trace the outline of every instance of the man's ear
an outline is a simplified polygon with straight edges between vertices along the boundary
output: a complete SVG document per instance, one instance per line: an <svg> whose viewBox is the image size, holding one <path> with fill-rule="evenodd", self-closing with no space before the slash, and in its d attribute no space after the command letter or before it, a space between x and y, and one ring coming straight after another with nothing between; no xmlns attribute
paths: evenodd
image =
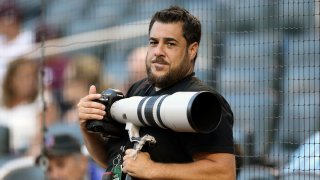
<svg viewBox="0 0 320 180"><path fill-rule="evenodd" d="M190 44L188 48L188 52L190 60L194 61L194 60L196 56L198 51L199 45L197 42L193 42L195 43Z"/></svg>

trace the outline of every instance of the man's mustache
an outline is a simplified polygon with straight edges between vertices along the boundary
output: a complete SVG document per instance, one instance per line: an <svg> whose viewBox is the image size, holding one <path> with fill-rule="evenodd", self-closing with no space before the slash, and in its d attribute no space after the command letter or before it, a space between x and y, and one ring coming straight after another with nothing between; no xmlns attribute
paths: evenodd
<svg viewBox="0 0 320 180"><path fill-rule="evenodd" d="M167 65L169 65L169 63L162 58L160 57L156 57L152 58L151 62L153 63L157 63Z"/></svg>

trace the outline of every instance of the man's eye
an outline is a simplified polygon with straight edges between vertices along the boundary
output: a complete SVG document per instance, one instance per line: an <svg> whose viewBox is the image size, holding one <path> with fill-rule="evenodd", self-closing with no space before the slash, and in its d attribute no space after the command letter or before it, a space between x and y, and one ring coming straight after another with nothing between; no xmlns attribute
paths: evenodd
<svg viewBox="0 0 320 180"><path fill-rule="evenodd" d="M152 45L156 45L158 43L154 41L149 41L149 44Z"/></svg>
<svg viewBox="0 0 320 180"><path fill-rule="evenodd" d="M176 43L167 43L167 46L171 47L176 45L174 44Z"/></svg>

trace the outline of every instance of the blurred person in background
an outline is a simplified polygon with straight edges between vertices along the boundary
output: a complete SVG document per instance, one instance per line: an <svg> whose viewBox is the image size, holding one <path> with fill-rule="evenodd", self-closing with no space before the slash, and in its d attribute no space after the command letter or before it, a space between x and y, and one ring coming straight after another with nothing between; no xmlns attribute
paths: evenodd
<svg viewBox="0 0 320 180"><path fill-rule="evenodd" d="M24 30L22 26L22 17L21 10L17 3L13 0L2 0L0 6L0 84L2 84L3 77L6 71L8 64L15 59L31 51L33 43L33 35L32 31Z"/></svg>
<svg viewBox="0 0 320 180"><path fill-rule="evenodd" d="M83 96L87 94L87 90L91 85L96 84L102 89L106 88L102 81L102 65L100 61L96 56L89 54L76 54L70 58L69 62L65 68L64 74L63 99L62 121L65 121L71 123L78 123L78 112L76 106L79 101Z"/></svg>
<svg viewBox="0 0 320 180"><path fill-rule="evenodd" d="M105 88L102 82L102 65L99 59L95 55L82 53L78 54L75 54L70 57L65 65L62 76L62 80L63 84L62 89L62 108L60 121L49 127L48 132L53 131L51 134L62 134L80 132L78 121L78 112L76 106L82 96L87 95L87 90L90 85L95 84L102 88ZM104 169L98 166L89 156L85 157L82 152L80 153L78 147L76 151L62 156L58 155L49 155L50 162L49 173L49 179L83 179L100 180L103 173ZM74 139L69 142L70 136L61 139L65 141L65 144L69 144L76 143ZM67 145L63 147L59 146L57 141L57 148L63 150ZM64 142L60 142L61 145ZM79 173L76 176L75 173ZM78 138L78 142L81 143L79 140Z"/></svg>
<svg viewBox="0 0 320 180"><path fill-rule="evenodd" d="M64 79L63 75L68 63L69 59L69 56L65 54L54 54L49 56L45 56L44 61L44 80L46 88L52 92L53 97L56 101L59 109L59 112L62 112L63 101L63 97L62 93L63 89L64 82L63 84ZM41 43L49 40L53 40L61 37L61 33L58 28L52 25L49 25L45 23L38 23L36 26L35 32L34 37L35 35L35 43L37 43L41 44Z"/></svg>
<svg viewBox="0 0 320 180"><path fill-rule="evenodd" d="M145 60L147 53L147 47L136 47L138 48L134 48L129 54L127 60L127 66L129 75L128 77L128 81L125 87L125 90L123 91L127 92L127 91L132 84L137 81L146 77L147 76L145 64Z"/></svg>
<svg viewBox="0 0 320 180"><path fill-rule="evenodd" d="M39 94L39 81L38 77L39 69L39 65L37 61L21 58L13 61L8 65L8 69L5 75L3 86L2 85L3 96L0 107L0 124L9 127L10 133L10 148L13 154L20 155L28 154L35 155L40 152L40 128L42 124L43 106ZM57 119L56 115L57 115L55 104L50 99L50 94L48 91L45 96L48 103L46 115L47 124L50 124Z"/></svg>
<svg viewBox="0 0 320 180"><path fill-rule="evenodd" d="M46 137L45 150L45 155L49 158L48 176L48 180L100 180L104 171L104 170L94 164L87 155L84 154L82 146L78 140L70 134L66 133L60 133L62 134L57 134L50 136Z"/></svg>

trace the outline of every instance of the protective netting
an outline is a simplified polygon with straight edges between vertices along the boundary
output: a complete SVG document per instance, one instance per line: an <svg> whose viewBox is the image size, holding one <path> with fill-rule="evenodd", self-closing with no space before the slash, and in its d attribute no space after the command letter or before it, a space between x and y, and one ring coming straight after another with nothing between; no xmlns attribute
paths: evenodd
<svg viewBox="0 0 320 180"><path fill-rule="evenodd" d="M223 94L232 107L235 119L234 130L235 143L238 149L237 155L238 161L239 179L307 179L320 179L320 38L320 0L314 0L170 0L62 0L46 1L42 4L37 0L17 0L23 8L24 20L24 27L35 31L40 20L57 30L59 39L48 43L38 49L45 48L45 55L55 54L59 55L90 54L99 58L103 65L103 80L108 86L126 91L128 84L131 80L133 71L132 67L145 63L141 61L128 65L127 61L135 48L146 46L148 41L148 25L151 15L157 10L174 5L182 6L198 17L202 23L203 33L196 65L196 75L206 83L214 87ZM37 52L33 50L32 55L39 56Z"/></svg>

